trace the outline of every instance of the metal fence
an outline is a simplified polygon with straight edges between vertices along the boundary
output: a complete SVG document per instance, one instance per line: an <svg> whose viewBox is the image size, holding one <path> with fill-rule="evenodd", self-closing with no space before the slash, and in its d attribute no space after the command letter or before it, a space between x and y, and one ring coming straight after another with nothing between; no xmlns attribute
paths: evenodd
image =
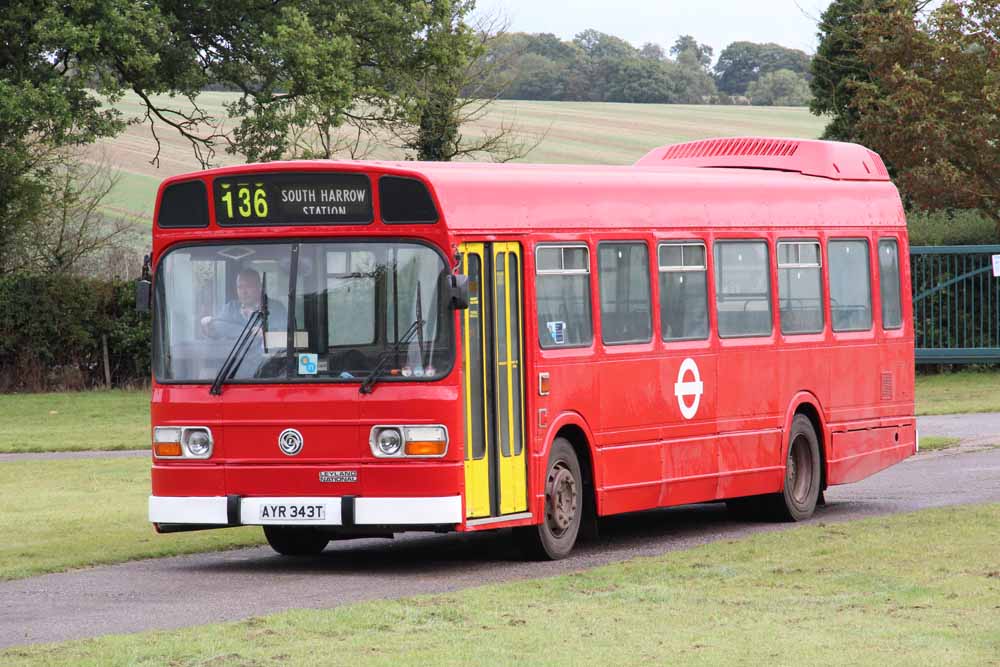
<svg viewBox="0 0 1000 667"><path fill-rule="evenodd" d="M956 364L1000 362L1000 279L993 276L992 256L1000 253L1000 245L978 246L919 246L910 248L916 356L916 363L945 363Z"/></svg>

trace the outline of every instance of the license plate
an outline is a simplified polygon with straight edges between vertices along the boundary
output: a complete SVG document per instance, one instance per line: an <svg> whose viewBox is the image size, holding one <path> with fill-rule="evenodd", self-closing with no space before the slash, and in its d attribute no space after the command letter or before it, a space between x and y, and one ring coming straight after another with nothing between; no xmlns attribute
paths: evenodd
<svg viewBox="0 0 1000 667"><path fill-rule="evenodd" d="M292 521L325 520L325 505L319 504L279 503L281 504L263 504L260 511L260 519L270 521Z"/></svg>

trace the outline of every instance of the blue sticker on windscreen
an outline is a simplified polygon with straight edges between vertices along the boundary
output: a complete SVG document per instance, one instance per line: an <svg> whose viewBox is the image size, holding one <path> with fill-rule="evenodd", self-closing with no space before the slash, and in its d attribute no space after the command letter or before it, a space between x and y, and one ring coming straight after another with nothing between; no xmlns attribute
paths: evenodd
<svg viewBox="0 0 1000 667"><path fill-rule="evenodd" d="M548 321L546 324L553 342L557 345L561 345L565 343L565 321Z"/></svg>
<svg viewBox="0 0 1000 667"><path fill-rule="evenodd" d="M298 359L298 374L303 375L314 375L317 373L318 365L318 354L312 353L301 353L297 355Z"/></svg>

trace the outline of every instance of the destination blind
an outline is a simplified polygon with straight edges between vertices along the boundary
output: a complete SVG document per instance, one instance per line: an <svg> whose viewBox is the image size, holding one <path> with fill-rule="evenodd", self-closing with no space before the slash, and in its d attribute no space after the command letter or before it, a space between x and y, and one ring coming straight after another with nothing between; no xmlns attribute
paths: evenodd
<svg viewBox="0 0 1000 667"><path fill-rule="evenodd" d="M373 218L371 181L365 174L335 173L265 173L216 178L214 184L215 218L220 225L246 225L261 226L268 225L349 224L370 223Z"/></svg>

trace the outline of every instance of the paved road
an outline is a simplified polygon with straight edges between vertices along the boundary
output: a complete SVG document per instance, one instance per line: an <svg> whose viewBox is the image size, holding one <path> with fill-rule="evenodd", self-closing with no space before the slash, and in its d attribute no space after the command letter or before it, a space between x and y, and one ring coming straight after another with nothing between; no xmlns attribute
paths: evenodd
<svg viewBox="0 0 1000 667"><path fill-rule="evenodd" d="M0 463L8 461L43 460L77 459L110 458L151 457L149 448L139 450L124 450L108 451L88 450L82 451L48 452L10 453L0 453Z"/></svg>
<svg viewBox="0 0 1000 667"><path fill-rule="evenodd" d="M154 629L169 629L196 624L238 619L293 608L327 608L360 601L449 591L487 583L552 575L645 555L653 555L788 526L737 522L729 517L721 503L639 513L602 520L599 539L578 546L571 558L555 563L520 562L507 533L467 535L409 535L396 540L363 540L334 543L319 557L289 562L262 548L143 561L0 583L0 647ZM840 521L955 504L1000 502L1000 448L965 448L919 455L862 482L831 489L813 521Z"/></svg>

